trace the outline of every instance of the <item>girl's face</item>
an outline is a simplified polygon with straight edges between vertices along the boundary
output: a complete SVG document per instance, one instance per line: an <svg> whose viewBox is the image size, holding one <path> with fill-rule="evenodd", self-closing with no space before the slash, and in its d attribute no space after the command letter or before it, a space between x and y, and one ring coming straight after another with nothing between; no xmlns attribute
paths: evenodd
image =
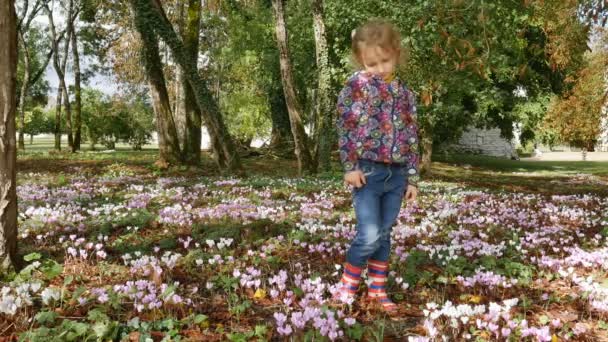
<svg viewBox="0 0 608 342"><path fill-rule="evenodd" d="M363 45L360 50L360 60L366 72L380 76L385 78L394 72L397 64L398 54L394 51L386 49L376 45Z"/></svg>

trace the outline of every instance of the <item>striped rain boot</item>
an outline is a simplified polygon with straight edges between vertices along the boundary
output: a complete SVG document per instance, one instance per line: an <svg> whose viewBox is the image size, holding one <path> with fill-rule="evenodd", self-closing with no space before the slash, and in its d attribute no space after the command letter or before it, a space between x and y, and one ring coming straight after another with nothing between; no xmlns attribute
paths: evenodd
<svg viewBox="0 0 608 342"><path fill-rule="evenodd" d="M388 275L388 262L384 262L371 259L368 262L368 276L371 282L368 291L368 299L380 303L385 312L392 313L397 312L398 306L388 298L386 290Z"/></svg>
<svg viewBox="0 0 608 342"><path fill-rule="evenodd" d="M334 298L345 302L354 297L358 290L361 279L362 268L357 267L350 264L351 263L346 263L344 267L344 271L340 283L340 289Z"/></svg>

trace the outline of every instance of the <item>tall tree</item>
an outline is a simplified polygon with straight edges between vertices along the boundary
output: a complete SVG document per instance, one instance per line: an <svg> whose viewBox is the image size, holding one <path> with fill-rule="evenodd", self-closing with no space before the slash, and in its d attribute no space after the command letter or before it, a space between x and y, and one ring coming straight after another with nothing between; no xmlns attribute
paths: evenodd
<svg viewBox="0 0 608 342"><path fill-rule="evenodd" d="M576 78L573 88L561 96L555 96L550 105L545 120L545 126L556 132L560 140L569 144L592 152L601 133L602 119L607 101L606 88L606 81L608 66L608 49L606 45L608 38L604 32L599 50L587 55L585 61L585 67L580 70Z"/></svg>
<svg viewBox="0 0 608 342"><path fill-rule="evenodd" d="M81 76L80 59L78 43L78 32L76 29L76 21L77 15L69 22L71 35L71 39L73 63L74 83L74 138L72 146L72 152L80 150L81 146L82 125L81 112L82 107L81 94Z"/></svg>
<svg viewBox="0 0 608 342"><path fill-rule="evenodd" d="M308 138L302 120L302 106L296 96L292 72L291 60L289 55L288 40L285 19L284 0L272 0L275 19L275 29L280 58L281 74L282 83L290 119L290 124L295 147L295 152L298 163L298 171L300 175L306 172L314 172L316 169L310 152Z"/></svg>
<svg viewBox="0 0 608 342"><path fill-rule="evenodd" d="M150 22L156 33L167 44L179 66L185 70L188 83L194 92L196 102L203 115L204 121L210 132L211 136L215 135L220 143L225 157L227 171L236 171L241 169L240 159L237 153L234 142L225 125L217 103L210 92L206 82L199 74L196 66L188 57L183 43L175 31L167 18L162 5L159 0L131 0L134 9L135 15L144 18Z"/></svg>
<svg viewBox="0 0 608 342"><path fill-rule="evenodd" d="M181 163L182 159L176 127L172 111L163 70L163 66L159 51L159 47L158 40L154 33L153 22L148 15L140 10L138 5L137 0L130 0L134 17L135 26L140 36L142 47L142 55L150 90L152 97L154 110L156 117L159 146L159 162L162 164L172 164Z"/></svg>
<svg viewBox="0 0 608 342"><path fill-rule="evenodd" d="M316 117L318 124L318 137L316 140L317 148L315 148L317 155L319 168L324 171L331 170L331 149L335 140L334 127L334 112L331 96L331 76L329 62L329 55L324 15L324 0L313 0L312 7L316 49L316 57L318 78L317 89L317 99L315 107Z"/></svg>
<svg viewBox="0 0 608 342"><path fill-rule="evenodd" d="M195 96L191 86L186 80L185 70L180 68L182 87L181 91L184 95L184 109L185 121L184 148L183 153L186 162L195 165L200 163L201 139L201 112L197 105ZM188 0L187 4L185 29L183 30L182 35L186 58L188 58L190 64L196 66L198 60L199 40L201 17L201 1L195 0ZM213 145L217 145L218 141L212 141Z"/></svg>
<svg viewBox="0 0 608 342"><path fill-rule="evenodd" d="M17 215L16 174L16 125L15 121L16 109L16 81L18 56L17 51L17 26L14 0L0 1L0 43L3 47L0 51L0 111L2 119L0 123L0 273L4 273L18 266L17 249Z"/></svg>
<svg viewBox="0 0 608 342"><path fill-rule="evenodd" d="M67 65L68 55L72 32L71 32L69 23L66 27L66 36L63 48L63 54L60 53L60 44L63 39L63 34L58 34L53 15L54 8L50 8L47 3L45 10L48 16L53 54L53 65L58 77L59 81L56 103L55 128L55 150L61 150L61 108L62 100L66 111L66 129L68 133L68 143L71 148L73 144L73 138L71 130L71 109L68 90L65 80L65 73ZM74 13L73 8L73 1L69 0L67 20L68 24L73 18Z"/></svg>

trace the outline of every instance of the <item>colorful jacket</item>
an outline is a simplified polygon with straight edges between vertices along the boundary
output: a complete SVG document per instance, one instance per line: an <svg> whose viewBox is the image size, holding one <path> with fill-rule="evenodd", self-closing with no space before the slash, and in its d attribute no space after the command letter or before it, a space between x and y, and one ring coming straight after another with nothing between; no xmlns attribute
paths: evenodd
<svg viewBox="0 0 608 342"><path fill-rule="evenodd" d="M407 172L409 185L417 186L419 178L419 147L418 128L416 120L416 108L414 95L397 77L387 84L381 77L360 71L351 76L340 93L337 102L338 115L337 127L339 136L340 159L346 172L358 169L358 160L363 159L380 162L405 164Z"/></svg>

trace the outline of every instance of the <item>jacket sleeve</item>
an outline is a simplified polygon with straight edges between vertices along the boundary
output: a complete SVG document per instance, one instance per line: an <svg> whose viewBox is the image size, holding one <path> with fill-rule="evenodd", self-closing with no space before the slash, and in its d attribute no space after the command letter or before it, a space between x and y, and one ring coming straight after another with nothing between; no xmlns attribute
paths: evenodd
<svg viewBox="0 0 608 342"><path fill-rule="evenodd" d="M417 116L416 99L412 91L408 91L408 98L409 110L412 120L409 129L411 133L410 137L408 139L408 143L410 146L409 151L406 155L408 178L408 184L417 187L420 179L419 165L420 157L419 130Z"/></svg>
<svg viewBox="0 0 608 342"><path fill-rule="evenodd" d="M337 104L338 117L337 124L337 131L339 139L339 145L340 159L345 172L352 171L358 169L358 132L360 117L365 113L367 106L366 95L362 83L354 78L346 82L345 86L339 94Z"/></svg>

